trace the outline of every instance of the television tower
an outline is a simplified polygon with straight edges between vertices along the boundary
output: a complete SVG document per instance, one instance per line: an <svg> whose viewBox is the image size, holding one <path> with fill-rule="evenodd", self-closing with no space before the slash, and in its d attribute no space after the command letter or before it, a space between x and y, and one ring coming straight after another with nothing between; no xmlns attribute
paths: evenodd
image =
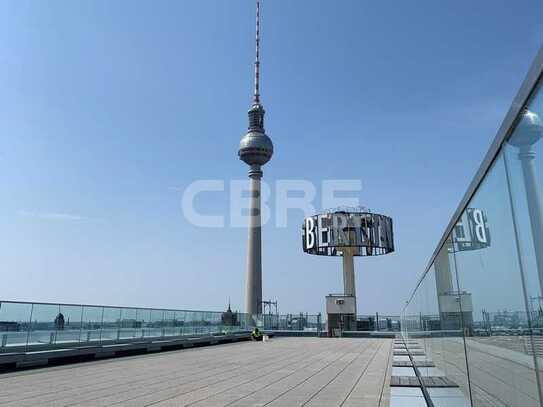
<svg viewBox="0 0 543 407"><path fill-rule="evenodd" d="M263 173L261 167L269 161L273 154L273 145L271 139L265 134L264 123L264 117L265 111L260 101L260 1L256 0L256 56L254 64L254 92L252 105L248 112L249 122L248 130L241 140L238 153L239 158L250 166L248 173L250 180L250 206L248 232L248 243L245 312L253 315L262 313L262 279L261 234L261 180Z"/></svg>

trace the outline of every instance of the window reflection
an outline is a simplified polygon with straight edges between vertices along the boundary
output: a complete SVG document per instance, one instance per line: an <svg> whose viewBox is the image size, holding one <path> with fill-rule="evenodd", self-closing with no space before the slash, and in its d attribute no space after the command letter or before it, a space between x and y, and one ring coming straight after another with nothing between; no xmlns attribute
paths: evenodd
<svg viewBox="0 0 543 407"><path fill-rule="evenodd" d="M537 166L537 157L543 153L543 148L539 141L543 135L543 128L540 117L543 112L543 97L538 91L528 110L526 109L506 148L508 169L511 187L514 213L519 233L519 246L521 253L521 260L527 284L529 308L531 315L532 327L537 328L542 328L543 301L541 293L543 292L543 201L541 191L541 184L543 177Z"/></svg>
<svg viewBox="0 0 543 407"><path fill-rule="evenodd" d="M543 401L542 388L543 342L543 222L542 165L537 165L539 157L543 155L543 123L543 95L538 87L527 107L521 114L509 140L505 143L441 249L404 310L402 328L406 339L415 339L424 345L425 361L436 366L421 370L422 375L445 375L458 384L473 406L540 406Z"/></svg>
<svg viewBox="0 0 543 407"><path fill-rule="evenodd" d="M433 295L437 299L439 313L440 327L440 353L431 355L434 362L438 368L442 369L446 376L459 386L467 400L470 396L468 377L468 368L466 364L465 349L463 334L466 330L470 330L473 322L471 302L471 294L466 291L461 291L458 284L456 265L454 254L456 245L452 234L447 239L434 261L435 281L432 287ZM467 229L462 229L463 236L468 236Z"/></svg>
<svg viewBox="0 0 543 407"><path fill-rule="evenodd" d="M543 153L543 145L540 141L543 135L543 127L541 120L543 113L543 97L540 84L528 106L523 112L505 148L506 156L506 166L511 194L513 217L516 225L520 267L525 284L526 319L529 329L523 345L526 353L531 355L536 369L536 378L539 390L539 397L543 400L542 390L543 384L541 370L543 353L540 346L542 337L543 321L543 204L541 189L543 175L538 161Z"/></svg>
<svg viewBox="0 0 543 407"><path fill-rule="evenodd" d="M473 406L481 406L488 405L488 400L495 404L505 401L506 405L539 406L535 371L533 361L522 368L517 367L519 360L526 359L530 360L531 356L523 352L524 343L530 336L522 275L517 253L517 246L504 160L500 153L469 205L462 217L472 221L472 239L480 241L486 236L492 236L492 240L486 239L486 243L473 245L454 244L456 266L460 289L471 295L461 297L461 307L472 311L471 320L464 320L464 333L470 377L472 384L471 389ZM483 215L478 219L471 215L477 212Z"/></svg>

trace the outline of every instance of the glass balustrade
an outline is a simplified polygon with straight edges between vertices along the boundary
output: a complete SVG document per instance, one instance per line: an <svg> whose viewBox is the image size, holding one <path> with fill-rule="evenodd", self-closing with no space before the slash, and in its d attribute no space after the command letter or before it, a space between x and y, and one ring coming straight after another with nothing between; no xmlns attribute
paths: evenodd
<svg viewBox="0 0 543 407"><path fill-rule="evenodd" d="M264 330L283 330L321 332L324 328L321 315L299 314L250 316L245 313L138 308L67 304L32 303L28 302L0 301L0 352L9 352L15 350L44 349L71 346L125 342L153 338L188 336L217 335L252 330L255 326Z"/></svg>
<svg viewBox="0 0 543 407"><path fill-rule="evenodd" d="M543 96L541 80L513 122L511 130L506 133L473 192L458 211L429 266L424 272L402 313L402 333L405 339L417 341L417 349L422 348L424 356L420 357L434 366L419 368L421 375L445 376L456 383L466 399L473 406L543 406L543 290L543 166L540 161L543 154Z"/></svg>
<svg viewBox="0 0 543 407"><path fill-rule="evenodd" d="M252 329L256 324L255 319L241 313L234 312L228 317L222 312L157 309L66 304L33 303L27 302L0 301L0 352L33 348L40 349L82 344L96 344L129 341L151 338L203 335L216 335Z"/></svg>

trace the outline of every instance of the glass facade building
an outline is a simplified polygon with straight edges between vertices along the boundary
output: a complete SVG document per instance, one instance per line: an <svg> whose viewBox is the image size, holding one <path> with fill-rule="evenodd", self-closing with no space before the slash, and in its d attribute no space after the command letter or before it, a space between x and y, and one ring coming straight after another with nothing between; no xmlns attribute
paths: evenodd
<svg viewBox="0 0 543 407"><path fill-rule="evenodd" d="M421 359L433 362L435 367L418 368L420 376L445 376L454 381L472 406L543 406L543 195L543 124L543 51L540 51L533 64L485 159L456 212L402 313L402 333L409 348L409 340L414 339L425 348Z"/></svg>

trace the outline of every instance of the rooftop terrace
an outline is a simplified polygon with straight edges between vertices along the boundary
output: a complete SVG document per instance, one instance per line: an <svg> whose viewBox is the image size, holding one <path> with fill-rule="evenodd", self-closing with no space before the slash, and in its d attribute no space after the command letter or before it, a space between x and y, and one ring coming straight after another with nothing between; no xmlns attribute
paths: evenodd
<svg viewBox="0 0 543 407"><path fill-rule="evenodd" d="M248 406L389 406L390 388L389 389L392 355L392 339L306 338L274 338L268 342L245 342L113 359L8 373L0 375L0 404L5 407L56 406Z"/></svg>

